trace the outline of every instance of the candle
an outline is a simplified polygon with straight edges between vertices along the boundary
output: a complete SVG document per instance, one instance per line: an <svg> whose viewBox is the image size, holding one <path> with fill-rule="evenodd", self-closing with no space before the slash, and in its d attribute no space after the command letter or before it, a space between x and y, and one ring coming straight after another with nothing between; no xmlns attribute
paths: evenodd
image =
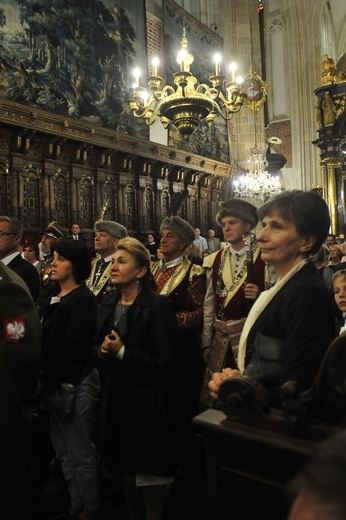
<svg viewBox="0 0 346 520"><path fill-rule="evenodd" d="M219 77L220 71L219 63L221 62L221 56L220 54L216 54L214 55L215 69L215 75Z"/></svg>
<svg viewBox="0 0 346 520"><path fill-rule="evenodd" d="M133 70L133 75L135 79L135 86L138 87L139 87L139 84L140 70L137 68Z"/></svg>
<svg viewBox="0 0 346 520"><path fill-rule="evenodd" d="M186 49L181 49L178 55L178 60L176 61L180 64L180 68L181 72L184 72L185 70L185 59L187 54L185 50Z"/></svg>
<svg viewBox="0 0 346 520"><path fill-rule="evenodd" d="M153 69L153 76L157 76L159 61L157 57L154 57L152 61Z"/></svg>
<svg viewBox="0 0 346 520"><path fill-rule="evenodd" d="M232 62L229 67L230 71L231 71L232 81L233 82L235 82L235 73L237 69L237 64L234 62Z"/></svg>

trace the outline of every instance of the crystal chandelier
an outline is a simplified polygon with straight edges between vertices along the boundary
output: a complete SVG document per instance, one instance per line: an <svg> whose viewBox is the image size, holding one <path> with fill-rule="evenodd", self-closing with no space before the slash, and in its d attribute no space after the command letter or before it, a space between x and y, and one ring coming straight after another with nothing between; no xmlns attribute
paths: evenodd
<svg viewBox="0 0 346 520"><path fill-rule="evenodd" d="M190 71L190 67L195 57L187 51L188 41L186 37L184 27L180 50L177 61L180 66L180 71L173 74L175 87L167 85L160 89L163 78L157 75L158 60L154 59L152 63L152 75L147 78L148 90L140 86L138 69L134 70L135 84L132 89L132 96L128 101L130 110L135 118L142 118L149 126L159 119L165 128L171 123L176 127L182 136L186 139L197 129L201 121L205 120L208 124L212 123L218 114L225 120L230 120L236 112L240 110L247 98L242 88L242 79L235 77L236 64L231 64L231 81L220 75L220 66L221 56L218 54L214 56L215 66L215 74L208 79L211 85L203 84L198 84L198 80Z"/></svg>
<svg viewBox="0 0 346 520"><path fill-rule="evenodd" d="M242 198L255 199L265 201L277 194L282 190L280 180L278 176L273 176L267 171L265 169L268 165L266 158L263 154L263 150L259 149L256 144L255 147L250 149L251 155L246 159L245 168L248 172L243 174L233 183L235 196Z"/></svg>

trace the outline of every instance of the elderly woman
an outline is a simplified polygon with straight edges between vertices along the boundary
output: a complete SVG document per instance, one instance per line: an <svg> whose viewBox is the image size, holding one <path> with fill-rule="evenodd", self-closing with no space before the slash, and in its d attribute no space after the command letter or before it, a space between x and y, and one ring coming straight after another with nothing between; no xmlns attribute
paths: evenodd
<svg viewBox="0 0 346 520"><path fill-rule="evenodd" d="M315 266L311 263L310 255L317 252L328 232L330 221L327 204L317 193L295 190L283 192L263 205L258 213L263 226L257 237L260 244L262 259L275 269L279 278L274 287L262 293L253 306L245 324L239 346L238 366L241 371L226 369L221 373L215 373L209 384L212 396L217 397L219 388L223 380L242 373L253 377L262 383L267 391L268 404L272 406L281 406L280 386L287 380L297 380L303 390L311 386L324 354L334 336L334 321L331 299Z"/></svg>
<svg viewBox="0 0 346 520"><path fill-rule="evenodd" d="M84 284L90 273L91 262L87 247L81 242L70 239L64 239L53 244L52 279L59 284L60 292L45 304L40 312L42 317L43 331L43 339L40 382L43 408L45 391L53 390L59 387L60 383L71 383L78 387L74 412L70 414L54 411L49 411L52 444L56 452L56 458L60 461L65 480L69 483L69 490L71 501L70 516L91 520L100 518L99 487L99 472L98 453L92 441L96 408L100 394L98 373L90 362L90 354L96 329L97 301L94 295Z"/></svg>
<svg viewBox="0 0 346 520"><path fill-rule="evenodd" d="M167 484L173 481L177 466L176 406L173 393L175 376L173 353L177 328L175 314L168 299L154 292L155 283L150 270L150 256L144 245L136 239L127 237L119 241L114 255L110 273L112 283L118 290L103 299L100 305L98 317L98 359L104 385L102 396L101 447L105 476L120 478L124 483L131 520L158 520L162 518Z"/></svg>

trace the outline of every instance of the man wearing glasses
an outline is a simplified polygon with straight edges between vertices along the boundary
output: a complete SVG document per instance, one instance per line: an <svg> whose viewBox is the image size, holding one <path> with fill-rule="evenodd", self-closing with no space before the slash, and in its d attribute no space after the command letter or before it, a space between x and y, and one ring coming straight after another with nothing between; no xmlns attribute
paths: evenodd
<svg viewBox="0 0 346 520"><path fill-rule="evenodd" d="M17 219L2 215L4 216L0 216L0 260L12 270L18 274L24 281L28 287L33 298L36 302L40 289L40 281L38 273L35 267L30 263L22 258L19 248L23 233L23 226Z"/></svg>

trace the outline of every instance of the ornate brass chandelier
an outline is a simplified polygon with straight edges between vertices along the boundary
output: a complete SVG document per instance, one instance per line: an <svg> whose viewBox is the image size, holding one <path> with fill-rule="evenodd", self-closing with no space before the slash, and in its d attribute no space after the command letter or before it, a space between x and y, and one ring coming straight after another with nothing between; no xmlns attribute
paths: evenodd
<svg viewBox="0 0 346 520"><path fill-rule="evenodd" d="M245 164L245 169L249 171L243 174L233 183L235 196L242 198L255 199L265 201L277 194L282 190L280 180L278 176L272 176L269 172L265 170L268 165L266 158L263 153L263 150L259 149L256 144L255 147L250 149L250 154Z"/></svg>
<svg viewBox="0 0 346 520"><path fill-rule="evenodd" d="M194 60L194 56L188 52L188 41L186 37L184 28L181 43L181 50L178 56L177 62L180 66L180 71L173 74L176 89L168 84L160 90L163 78L157 75L158 61L153 61L153 74L147 78L148 90L139 85L139 71L134 72L136 82L132 90L132 96L128 101L130 109L134 117L143 119L149 126L159 119L165 128L171 123L175 126L183 137L187 139L198 127L203 119L210 125L219 114L224 120L229 120L241 109L247 98L242 86L242 79L235 77L236 64L231 67L231 81L220 75L220 67L221 55L214 56L215 66L215 75L210 76L209 81L211 85L199 84L197 79L190 71L190 67Z"/></svg>

